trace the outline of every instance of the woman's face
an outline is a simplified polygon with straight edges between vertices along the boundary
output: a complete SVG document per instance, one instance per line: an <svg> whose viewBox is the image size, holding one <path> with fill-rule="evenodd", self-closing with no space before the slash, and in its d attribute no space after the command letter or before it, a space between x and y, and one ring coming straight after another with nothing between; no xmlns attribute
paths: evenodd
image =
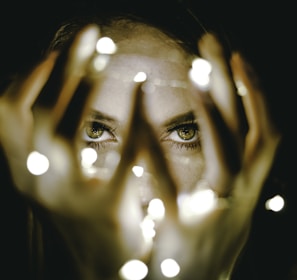
<svg viewBox="0 0 297 280"><path fill-rule="evenodd" d="M110 152L119 150L125 139L127 130L129 130L129 118L135 104L132 95L136 84L132 81L138 72L146 72L147 78L141 89L143 94L141 109L145 120L153 130L156 139L164 151L163 154L173 178L177 184L179 191L185 191L191 189L202 175L203 163L200 142L200 133L196 118L193 113L189 99L190 89L188 82L189 60L178 46L171 45L163 40L153 31L144 27L142 32L117 42L117 53L112 55L96 89L96 94L91 106L91 113L83 131L83 138L89 145L97 150L98 158L96 165L102 167L106 164L107 156ZM140 154L135 158L135 165L143 166L146 172L150 172L151 159L150 152L146 154Z"/></svg>

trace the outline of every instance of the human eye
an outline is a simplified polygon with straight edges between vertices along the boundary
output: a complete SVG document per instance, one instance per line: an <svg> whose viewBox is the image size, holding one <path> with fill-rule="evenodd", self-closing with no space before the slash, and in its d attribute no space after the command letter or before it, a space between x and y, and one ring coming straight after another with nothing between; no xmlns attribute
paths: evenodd
<svg viewBox="0 0 297 280"><path fill-rule="evenodd" d="M194 150L195 149L199 149L201 145L200 140L200 132L198 128L198 124L193 121L189 121L191 122L179 123L181 124L175 124L167 129L165 136L162 137L162 140L167 142L174 146L175 148L188 150L190 149Z"/></svg>
<svg viewBox="0 0 297 280"><path fill-rule="evenodd" d="M82 133L83 142L84 140L87 144L87 145L96 149L100 149L104 148L107 144L109 144L113 142L117 142L117 140L112 128L103 123L102 123L98 121L88 121L84 124L83 128Z"/></svg>

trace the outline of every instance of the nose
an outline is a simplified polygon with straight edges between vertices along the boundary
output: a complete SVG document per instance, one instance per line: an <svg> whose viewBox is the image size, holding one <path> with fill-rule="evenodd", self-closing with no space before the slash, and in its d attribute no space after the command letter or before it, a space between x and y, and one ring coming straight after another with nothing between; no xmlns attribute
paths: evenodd
<svg viewBox="0 0 297 280"><path fill-rule="evenodd" d="M133 182L137 189L141 203L143 207L147 207L150 201L155 198L162 198L162 186L158 178L159 174L156 174L156 170L154 170L152 160L148 151L142 151L137 154L135 159L129 172L129 176L128 181L129 183Z"/></svg>

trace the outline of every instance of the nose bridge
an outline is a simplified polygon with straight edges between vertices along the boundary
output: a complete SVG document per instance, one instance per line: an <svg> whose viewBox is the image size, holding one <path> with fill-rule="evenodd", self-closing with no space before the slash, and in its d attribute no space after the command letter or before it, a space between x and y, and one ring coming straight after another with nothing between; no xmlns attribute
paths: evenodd
<svg viewBox="0 0 297 280"><path fill-rule="evenodd" d="M136 126L136 130L137 134L135 135L137 140L134 143L134 165L142 167L144 171L153 174L157 179L159 176L159 170L156 170L156 166L161 162L164 164L163 156L159 141L159 140L153 129L149 123L146 116L144 114L144 107L142 103L140 108L141 113Z"/></svg>
<svg viewBox="0 0 297 280"><path fill-rule="evenodd" d="M153 158L152 160L151 155L150 151L149 151L145 149L141 149L137 151L135 155L133 166L137 166L143 168L143 171L151 173L153 173L152 165L153 163Z"/></svg>
<svg viewBox="0 0 297 280"><path fill-rule="evenodd" d="M139 97L135 105L136 106L135 111L134 119L132 128L135 134L134 141L134 165L140 166L147 172L152 172L152 167L154 163L155 157L154 145L152 144L158 142L157 136L155 134L146 114L145 94L146 93L142 91L139 95ZM143 89L143 84L141 88Z"/></svg>
<svg viewBox="0 0 297 280"><path fill-rule="evenodd" d="M145 207L148 205L149 201L153 199L161 196L161 188L160 183L156 176L153 169L151 167L152 162L149 156L149 153L145 150L138 150L130 167L132 169L126 171L127 179L125 183L126 187L132 188L135 192L141 201L141 205Z"/></svg>
<svg viewBox="0 0 297 280"><path fill-rule="evenodd" d="M142 205L146 207L151 200L155 198L161 199L165 204L167 208L171 209L171 211L175 211L175 206L174 202L176 201L177 189L174 181L170 173L167 168L166 162L162 154L162 151L158 149L154 151L154 146L146 145L145 144L139 148L135 152L135 156L133 161L132 168L129 178L128 182L133 182L137 189Z"/></svg>
<svg viewBox="0 0 297 280"><path fill-rule="evenodd" d="M136 180L138 186L144 179L148 179L145 184L153 184L153 188L158 190L165 199L171 199L176 197L176 187L168 169L166 160L165 159L160 145L159 138L151 124L147 115L146 114L144 98L145 93L142 89L143 83L137 87L135 94L135 99L133 109L131 116L131 122L127 136L128 135L124 149L128 147L126 155L129 160L129 167L132 162L132 170L129 170L129 179ZM141 173L134 173L135 170Z"/></svg>

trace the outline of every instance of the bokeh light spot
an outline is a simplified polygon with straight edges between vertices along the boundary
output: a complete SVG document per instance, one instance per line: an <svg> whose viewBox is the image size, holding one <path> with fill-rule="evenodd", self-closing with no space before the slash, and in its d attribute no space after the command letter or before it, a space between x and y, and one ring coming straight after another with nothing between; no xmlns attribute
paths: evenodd
<svg viewBox="0 0 297 280"><path fill-rule="evenodd" d="M107 37L102 37L97 41L96 48L97 52L103 54L113 54L115 53L117 49L116 45L111 38Z"/></svg>
<svg viewBox="0 0 297 280"><path fill-rule="evenodd" d="M148 273L148 269L146 265L146 264L139 260L134 259L125 263L122 267L119 272L120 277L125 280L140 280L144 279L147 275Z"/></svg>
<svg viewBox="0 0 297 280"><path fill-rule="evenodd" d="M139 166L133 166L132 169L133 172L136 177L141 177L143 175L144 171L143 167Z"/></svg>
<svg viewBox="0 0 297 280"><path fill-rule="evenodd" d="M92 166L93 164L97 159L97 153L95 149L91 148L88 147L81 150L81 163L82 167L87 168Z"/></svg>
<svg viewBox="0 0 297 280"><path fill-rule="evenodd" d="M276 212L278 212L282 210L285 204L284 198L279 195L275 195L275 196L267 200L265 204L266 209L269 210Z"/></svg>
<svg viewBox="0 0 297 280"><path fill-rule="evenodd" d="M27 167L30 173L34 175L41 175L45 173L49 168L49 162L48 158L44 155L36 151L32 151L28 156L27 161Z"/></svg>
<svg viewBox="0 0 297 280"><path fill-rule="evenodd" d="M146 73L142 72L138 72L135 76L134 78L134 82L144 82L147 78L147 77Z"/></svg>
<svg viewBox="0 0 297 280"><path fill-rule="evenodd" d="M204 90L208 89L208 87L210 80L210 74L212 69L211 65L207 60L200 58L195 58L192 62L192 67L189 73L190 77L191 80L198 85L200 89Z"/></svg>
<svg viewBox="0 0 297 280"><path fill-rule="evenodd" d="M165 214L165 208L164 204L162 200L157 198L154 198L149 202L148 209L147 208L148 214L153 218L151 219L159 220L163 218Z"/></svg>
<svg viewBox="0 0 297 280"><path fill-rule="evenodd" d="M180 267L179 264L173 259L169 258L162 261L161 266L161 270L163 275L168 278L172 278L178 275L180 271Z"/></svg>

